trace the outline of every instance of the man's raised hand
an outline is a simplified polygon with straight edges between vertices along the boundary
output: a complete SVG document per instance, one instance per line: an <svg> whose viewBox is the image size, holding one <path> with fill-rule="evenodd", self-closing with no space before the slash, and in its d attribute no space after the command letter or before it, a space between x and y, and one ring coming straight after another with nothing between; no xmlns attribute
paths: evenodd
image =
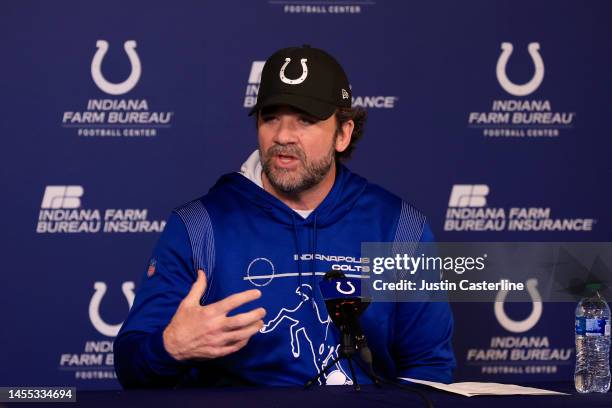
<svg viewBox="0 0 612 408"><path fill-rule="evenodd" d="M261 291L254 289L245 291L231 295L215 303L201 306L200 300L206 289L207 285L206 275L203 270L198 270L198 276L190 291L180 304L170 322L163 333L163 342L168 353L176 359L181 361L194 359L198 360L218 358L236 352L245 346L250 338L263 327L263 319L266 313L264 308L259 308L230 317L226 315L238 307L261 297Z"/></svg>

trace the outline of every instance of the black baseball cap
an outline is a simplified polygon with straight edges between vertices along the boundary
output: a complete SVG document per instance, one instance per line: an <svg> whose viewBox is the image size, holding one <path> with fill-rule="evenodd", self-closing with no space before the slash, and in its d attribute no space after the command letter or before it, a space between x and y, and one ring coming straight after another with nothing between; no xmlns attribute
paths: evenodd
<svg viewBox="0 0 612 408"><path fill-rule="evenodd" d="M340 107L350 108L352 99L348 79L342 67L333 57L323 50L304 45L304 46L281 49L268 58L263 67L256 105L250 110L249 115L257 112L263 108L276 105L288 105L305 112L321 120L327 119Z"/></svg>

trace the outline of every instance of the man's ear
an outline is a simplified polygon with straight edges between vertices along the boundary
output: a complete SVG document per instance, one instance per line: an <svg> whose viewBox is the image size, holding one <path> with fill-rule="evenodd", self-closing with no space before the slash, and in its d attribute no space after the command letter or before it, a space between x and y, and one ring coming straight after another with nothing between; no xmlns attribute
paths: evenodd
<svg viewBox="0 0 612 408"><path fill-rule="evenodd" d="M354 124L353 120L348 120L342 124L340 130L337 134L335 142L335 148L337 152L341 152L345 151L350 144L355 124Z"/></svg>

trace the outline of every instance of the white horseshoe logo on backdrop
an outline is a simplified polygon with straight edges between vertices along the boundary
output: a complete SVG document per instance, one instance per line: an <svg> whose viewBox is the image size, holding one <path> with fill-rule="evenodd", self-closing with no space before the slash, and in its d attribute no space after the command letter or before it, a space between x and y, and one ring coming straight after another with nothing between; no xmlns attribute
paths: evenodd
<svg viewBox="0 0 612 408"><path fill-rule="evenodd" d="M115 325L108 324L102 320L99 312L101 301L107 290L107 285L103 282L95 282L94 285L95 292L91 299L89 306L89 317L94 327L102 334L111 337L117 336L123 322ZM129 281L122 283L122 291L128 302L130 310L131 308L135 297L134 290L134 282Z"/></svg>
<svg viewBox="0 0 612 408"><path fill-rule="evenodd" d="M280 77L281 81L287 84L293 85L302 83L306 78L308 74L308 69L306 64L307 60L305 57L300 60L302 68L302 73L300 77L296 79L290 79L286 77L284 73L286 68L291 61L291 58L285 58L285 62L281 68L280 73Z"/></svg>
<svg viewBox="0 0 612 408"><path fill-rule="evenodd" d="M131 72L127 79L120 83L111 83L105 79L101 71L101 67L102 61L108 50L109 46L108 42L104 40L98 40L96 43L97 50L93 58L91 66L91 75L96 85L103 91L112 95L120 95L129 92L137 83L141 75L141 65L139 57L135 50L137 45L135 40L129 40L123 44L131 65Z"/></svg>
<svg viewBox="0 0 612 408"><path fill-rule="evenodd" d="M524 84L518 85L509 80L506 73L506 66L513 51L513 44L504 41L501 45L502 52L498 60L496 70L497 79L504 90L513 95L518 96L523 96L531 94L533 92L539 87L543 80L544 76L544 64L539 52L540 45L536 42L530 43L528 46L528 51L531 57L535 67L535 72L531 80Z"/></svg>
<svg viewBox="0 0 612 408"><path fill-rule="evenodd" d="M538 283L536 279L529 279L526 283L527 290L532 300L532 310L530 315L526 319L519 321L511 320L506 314L504 308L504 302L508 293L508 290L500 290L496 297L494 307L495 316L502 327L511 332L516 333L522 333L527 331L534 327L542 316L543 307L541 297L537 289L537 285Z"/></svg>
<svg viewBox="0 0 612 408"><path fill-rule="evenodd" d="M348 281L346 283L350 286L350 290L346 290L346 291L341 289L341 283L343 282L336 282L336 290L341 293L347 295L349 295L355 293L355 289L356 290L352 282Z"/></svg>

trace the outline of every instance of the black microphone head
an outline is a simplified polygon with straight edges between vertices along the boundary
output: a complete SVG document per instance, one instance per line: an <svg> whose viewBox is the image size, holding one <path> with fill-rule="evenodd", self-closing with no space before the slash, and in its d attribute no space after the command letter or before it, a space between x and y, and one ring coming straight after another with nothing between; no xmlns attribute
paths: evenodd
<svg viewBox="0 0 612 408"><path fill-rule="evenodd" d="M333 270L326 273L320 283L320 287L323 295L328 313L334 323L341 331L346 330L350 330L356 332L362 332L357 328L358 324L357 320L369 304L368 300L362 298L360 289L361 283L359 279L353 278L347 278L343 272Z"/></svg>

